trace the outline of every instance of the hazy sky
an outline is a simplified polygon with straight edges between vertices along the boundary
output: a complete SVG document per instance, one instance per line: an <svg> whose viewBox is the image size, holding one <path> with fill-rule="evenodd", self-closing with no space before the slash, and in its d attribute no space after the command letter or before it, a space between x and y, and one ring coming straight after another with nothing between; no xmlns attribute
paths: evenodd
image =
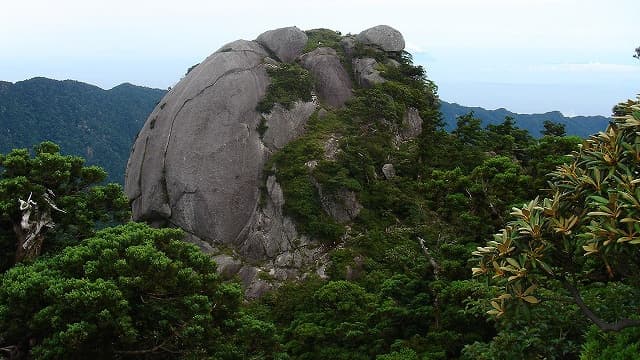
<svg viewBox="0 0 640 360"><path fill-rule="evenodd" d="M389 24L402 32L415 62L424 66L429 77L438 84L440 97L446 101L489 108L505 107L513 111L526 113L559 110L568 115L608 114L615 103L640 93L640 61L632 58L633 50L640 45L640 0L461 0L431 1L331 0L209 1L187 0L2 0L0 15L0 80L15 82L37 76L88 82L107 89L124 82L153 87L165 88L176 83L187 69L226 43L240 38L253 39L265 30L295 25L304 30L323 27L354 34L377 24Z"/></svg>

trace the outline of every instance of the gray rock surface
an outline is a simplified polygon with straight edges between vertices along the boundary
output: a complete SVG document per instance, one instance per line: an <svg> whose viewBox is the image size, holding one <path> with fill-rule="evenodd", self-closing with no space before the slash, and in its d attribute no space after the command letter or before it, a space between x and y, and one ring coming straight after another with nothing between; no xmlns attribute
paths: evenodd
<svg viewBox="0 0 640 360"><path fill-rule="evenodd" d="M262 57L267 57L269 54L261 45L254 41L241 40L237 40L226 44L216 51L217 53L230 52L252 52Z"/></svg>
<svg viewBox="0 0 640 360"><path fill-rule="evenodd" d="M259 268L254 266L246 265L241 268L238 272L238 276L239 276L245 290L245 297L248 299L254 299L260 296L271 289L273 286L267 281L261 278L260 274L264 272L263 270Z"/></svg>
<svg viewBox="0 0 640 360"><path fill-rule="evenodd" d="M335 108L339 108L343 106L346 101L352 97L352 88L351 79L342 65L334 49L325 47L321 47L303 55L300 58L302 66L311 72L314 78L316 91L323 102Z"/></svg>
<svg viewBox="0 0 640 360"><path fill-rule="evenodd" d="M372 58L357 58L352 60L353 66L354 76L359 86L364 87L370 87L376 84L381 83L386 81L381 75L376 67L378 64L376 60Z"/></svg>
<svg viewBox="0 0 640 360"><path fill-rule="evenodd" d="M276 104L270 113L264 115L267 127L263 137L264 144L272 151L280 149L290 141L297 138L304 133L306 123L315 110L317 105L313 102L305 102L297 101L292 106L289 111L280 104Z"/></svg>
<svg viewBox="0 0 640 360"><path fill-rule="evenodd" d="M217 265L217 270L223 277L227 278L231 278L238 273L243 266L242 261L229 255L221 254L213 257L213 259Z"/></svg>
<svg viewBox="0 0 640 360"><path fill-rule="evenodd" d="M293 220L283 215L282 207L285 201L281 186L277 182L275 176L272 175L267 178L266 185L266 203L263 207L256 210L254 220L250 226L247 238L239 246L239 252L248 259L257 261L265 259L275 259L280 255L286 252L294 250L302 245L310 245L310 240L303 236L299 235L295 227Z"/></svg>
<svg viewBox="0 0 640 360"><path fill-rule="evenodd" d="M256 40L257 42L274 53L278 57L280 61L290 63L292 62L301 54L307 43L308 39L307 35L295 26L293 27L288 27L267 31L258 36Z"/></svg>
<svg viewBox="0 0 640 360"><path fill-rule="evenodd" d="M340 137L335 134L331 134L328 139L324 142L323 149L324 155L323 153L325 159L335 161L337 157L341 150L340 147Z"/></svg>
<svg viewBox="0 0 640 360"><path fill-rule="evenodd" d="M402 124L400 131L400 140L404 141L416 138L422 131L422 125L423 121L419 114L418 110L412 107L409 107L403 117Z"/></svg>
<svg viewBox="0 0 640 360"><path fill-rule="evenodd" d="M238 246L238 251L242 257L250 262L260 262L260 267L246 267L239 270L238 274L241 278L245 287L245 295L249 298L257 297L274 286L280 281L295 279L301 279L305 274L302 269L316 264L320 265L326 263L326 252L316 243L305 236L298 234L292 219L284 215L282 208L285 202L282 189L272 174L266 181L266 200L264 206L257 209L254 215L254 220L249 229L247 239ZM259 277L267 278L272 278L271 282Z"/></svg>
<svg viewBox="0 0 640 360"><path fill-rule="evenodd" d="M208 242L230 243L240 236L252 214L258 199L261 173L264 162L263 146L255 129L261 118L255 110L256 103L264 96L269 80L262 61L264 57L259 48L247 43L236 42L234 46L241 44L247 48L214 53L195 68L168 93L152 113L137 138L129 160L125 181L125 190L132 203L134 219L152 221L160 218Z"/></svg>
<svg viewBox="0 0 640 360"><path fill-rule="evenodd" d="M350 35L343 37L340 42L340 44L342 47L347 57L350 58L352 57L355 51L356 45L357 43L355 39L355 36L351 35Z"/></svg>
<svg viewBox="0 0 640 360"><path fill-rule="evenodd" d="M379 25L360 32L356 37L356 40L362 43L367 44L375 45L388 52L398 52L403 50L405 46L405 42L403 36L398 30L386 25Z"/></svg>
<svg viewBox="0 0 640 360"><path fill-rule="evenodd" d="M382 170L383 174L388 181L396 176L395 169L393 165L394 164L387 163L382 166Z"/></svg>
<svg viewBox="0 0 640 360"><path fill-rule="evenodd" d="M341 189L333 193L328 193L322 189L322 186L316 182L316 187L319 193L321 205L324 211L334 219L337 223L346 223L355 219L359 214L363 207L358 201L356 195L353 191L346 189Z"/></svg>

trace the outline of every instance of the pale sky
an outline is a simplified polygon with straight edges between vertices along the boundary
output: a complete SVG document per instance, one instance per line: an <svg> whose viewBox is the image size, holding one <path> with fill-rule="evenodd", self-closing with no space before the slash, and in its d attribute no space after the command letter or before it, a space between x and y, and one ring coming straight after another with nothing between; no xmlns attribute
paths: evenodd
<svg viewBox="0 0 640 360"><path fill-rule="evenodd" d="M322 27L352 34L379 24L386 24L402 31L415 63L425 66L429 77L438 85L441 99L469 106L480 106L491 109L503 107L516 112L528 113L558 110L567 115L609 115L613 104L640 94L640 61L632 58L633 50L640 45L640 0L446 0L441 1L323 0L311 1L295 0L245 1L153 0L1 0L0 15L0 80L14 82L38 76L82 81L108 89L123 82L152 87L165 88L174 85L191 65L197 63L226 43L240 38L255 39L261 32L275 28L295 25L304 30Z"/></svg>

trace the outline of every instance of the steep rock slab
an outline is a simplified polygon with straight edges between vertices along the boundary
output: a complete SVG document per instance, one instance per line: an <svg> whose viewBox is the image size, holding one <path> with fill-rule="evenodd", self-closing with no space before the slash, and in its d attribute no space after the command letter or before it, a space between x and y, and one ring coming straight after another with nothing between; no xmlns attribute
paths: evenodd
<svg viewBox="0 0 640 360"><path fill-rule="evenodd" d="M262 57L267 57L269 54L261 45L254 41L243 40L241 39L226 44L216 51L216 53L233 52L242 52L246 51L248 52L252 52Z"/></svg>
<svg viewBox="0 0 640 360"><path fill-rule="evenodd" d="M281 149L290 141L297 138L303 134L307 121L314 112L317 105L313 102L307 102L297 101L292 105L289 111L280 104L276 104L270 113L265 115L265 119L267 127L263 137L263 142L269 149L273 151Z"/></svg>
<svg viewBox="0 0 640 360"><path fill-rule="evenodd" d="M262 62L266 52L254 43L241 41L229 44L209 57L195 68L170 91L152 113L136 139L129 162L125 182L125 190L132 203L134 220L164 221L177 226L206 241L227 244L235 241L250 220L258 200L261 173L264 162L264 148L255 129L261 118L255 110L256 104L265 94L269 79Z"/></svg>
<svg viewBox="0 0 640 360"><path fill-rule="evenodd" d="M365 44L375 45L388 52L398 52L403 50L405 46L405 42L403 36L398 30L386 25L379 25L360 32L356 37L356 40Z"/></svg>
<svg viewBox="0 0 640 360"><path fill-rule="evenodd" d="M296 27L287 27L273 30L267 31L258 36L256 40L257 42L274 53L280 61L290 63L292 62L301 54L307 43L308 39L307 35L302 31Z"/></svg>
<svg viewBox="0 0 640 360"><path fill-rule="evenodd" d="M301 63L304 68L310 71L314 78L315 88L321 100L325 103L336 108L342 107L346 101L350 99L352 95L352 86L350 77L342 65L334 49L326 47L321 47L303 55L300 58Z"/></svg>

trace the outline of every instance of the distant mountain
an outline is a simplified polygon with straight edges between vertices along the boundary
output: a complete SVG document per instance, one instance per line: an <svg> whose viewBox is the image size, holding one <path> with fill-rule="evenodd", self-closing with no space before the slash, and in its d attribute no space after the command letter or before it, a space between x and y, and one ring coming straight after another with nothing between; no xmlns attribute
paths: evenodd
<svg viewBox="0 0 640 360"><path fill-rule="evenodd" d="M14 148L31 148L40 141L51 140L61 145L63 153L82 156L91 164L99 165L109 172L108 180L122 183L125 169L133 141L148 115L166 92L165 90L147 88L125 83L108 90L73 80L60 81L39 77L14 83L0 81L0 153L5 153ZM478 107L469 107L441 101L441 110L448 131L456 127L456 117L473 111L476 117L482 119L483 125L503 123L505 116L515 117L518 127L528 130L533 136L539 137L545 119L565 124L568 134L586 137L606 128L610 119L602 116L590 116L566 117L557 111L540 114L517 114L505 109L489 110Z"/></svg>
<svg viewBox="0 0 640 360"><path fill-rule="evenodd" d="M605 130L611 119L603 116L585 116L567 117L558 111L554 111L541 114L517 114L503 108L493 110L489 110L479 107L468 107L453 103L441 101L441 111L448 131L453 130L456 126L456 120L458 116L463 115L473 111L475 116L482 120L483 126L490 124L499 124L503 122L505 117L509 116L514 118L518 127L528 130L531 135L535 137L540 137L543 129L543 121L548 120L565 125L567 135L576 135L585 138L592 134Z"/></svg>
<svg viewBox="0 0 640 360"><path fill-rule="evenodd" d="M133 140L149 114L165 93L164 90L147 88L125 83L108 90L80 82L70 80L60 81L40 77L14 83L0 81L0 153L5 153L14 148L27 148L31 149L33 145L45 140L51 140L61 145L62 153L82 156L87 160L87 164L98 165L106 169L109 174L108 180L121 183Z"/></svg>

